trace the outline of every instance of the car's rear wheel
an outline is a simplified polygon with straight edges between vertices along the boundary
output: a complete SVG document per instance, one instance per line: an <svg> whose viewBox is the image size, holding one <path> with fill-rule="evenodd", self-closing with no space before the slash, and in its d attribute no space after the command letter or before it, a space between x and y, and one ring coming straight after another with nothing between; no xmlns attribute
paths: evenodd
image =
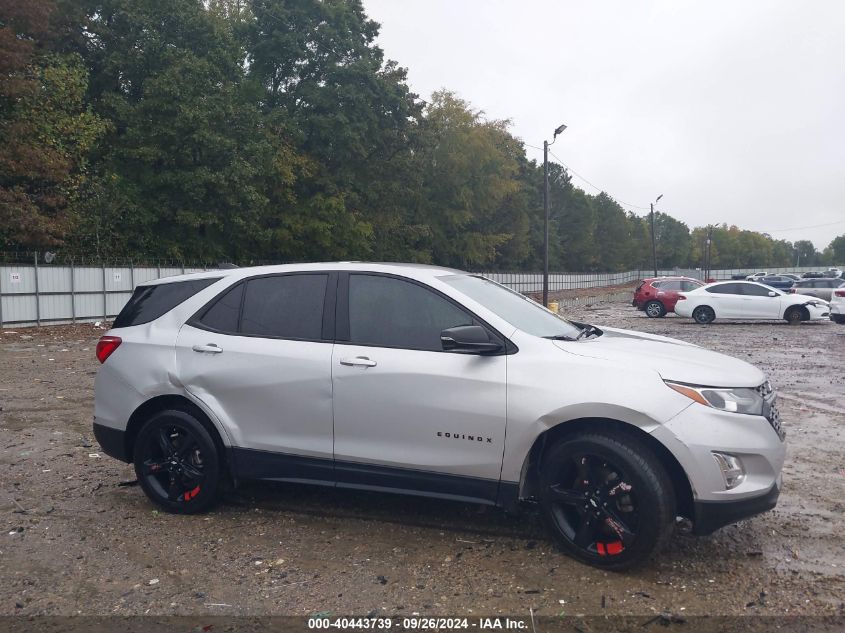
<svg viewBox="0 0 845 633"><path fill-rule="evenodd" d="M221 457L209 432L192 414L177 410L168 410L158 413L146 422L139 432L134 445L134 466L140 485L150 500L167 512L183 514L191 514L205 511L216 502L222 471Z"/></svg>
<svg viewBox="0 0 845 633"><path fill-rule="evenodd" d="M647 302L644 308L646 315L651 318L659 318L665 316L666 310L663 304L659 301L655 300L650 300L652 301Z"/></svg>
<svg viewBox="0 0 845 633"><path fill-rule="evenodd" d="M787 310L784 316L785 320L791 325L800 325L803 318L802 311L801 307L792 307Z"/></svg>
<svg viewBox="0 0 845 633"><path fill-rule="evenodd" d="M643 562L662 546L671 534L675 517L675 499L672 485L665 470L650 450L634 438L590 433L571 437L556 444L545 454L541 467L540 501L545 520L562 548L573 557L587 564L611 570L622 570Z"/></svg>
<svg viewBox="0 0 845 633"><path fill-rule="evenodd" d="M714 321L716 316L714 310L708 306L698 306L692 311L692 316L695 321L700 324L708 324Z"/></svg>

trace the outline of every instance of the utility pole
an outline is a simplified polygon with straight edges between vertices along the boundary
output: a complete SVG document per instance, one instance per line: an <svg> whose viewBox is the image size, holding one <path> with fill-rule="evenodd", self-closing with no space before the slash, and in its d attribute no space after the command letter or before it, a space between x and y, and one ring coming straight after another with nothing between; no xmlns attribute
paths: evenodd
<svg viewBox="0 0 845 633"><path fill-rule="evenodd" d="M549 220L549 189L548 150L549 146L554 143L556 137L566 129L567 125L560 125L554 131L553 139L552 143L544 140L543 144L544 154L544 182L543 195L544 217L543 277L543 305L548 308L549 300Z"/></svg>
<svg viewBox="0 0 845 633"><path fill-rule="evenodd" d="M654 207L659 201L663 196L661 193L656 199L650 206L651 210L650 218L651 228L651 237L653 261L654 276L657 277L656 242L655 235L655 214Z"/></svg>

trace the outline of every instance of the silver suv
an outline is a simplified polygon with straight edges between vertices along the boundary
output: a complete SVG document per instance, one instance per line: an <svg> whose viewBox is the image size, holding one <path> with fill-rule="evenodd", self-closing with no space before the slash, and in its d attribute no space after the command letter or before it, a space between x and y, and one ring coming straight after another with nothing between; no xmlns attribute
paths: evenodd
<svg viewBox="0 0 845 633"><path fill-rule="evenodd" d="M142 488L153 502L169 512L189 514L209 509L223 486L247 479L298 482L428 496L516 509L529 502L538 505L562 548L582 562L619 570L646 559L671 533L677 515L690 518L699 535L773 507L778 498L785 447L773 390L761 371L749 364L678 340L565 320L526 298L480 276L446 268L390 264L328 263L224 270L164 279L140 286L96 348L102 366L97 374L94 433L106 454L133 463Z"/></svg>

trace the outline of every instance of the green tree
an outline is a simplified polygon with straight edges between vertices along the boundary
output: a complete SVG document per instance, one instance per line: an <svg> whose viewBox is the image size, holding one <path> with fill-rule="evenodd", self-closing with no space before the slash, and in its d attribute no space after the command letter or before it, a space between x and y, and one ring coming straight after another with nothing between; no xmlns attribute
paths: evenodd
<svg viewBox="0 0 845 633"><path fill-rule="evenodd" d="M112 129L98 155L98 176L93 185L86 232L79 236L80 249L89 249L94 235L111 234L106 228L119 224L132 237L113 246L138 254L195 259L234 258L244 260L254 257L271 234L269 192L277 201L290 198L290 187L307 165L285 139L284 130L263 120L255 94L244 80L243 53L225 16L207 10L196 0L178 0L165 4L152 0L105 0L87 2L86 55L91 74L91 96L102 116L112 120Z"/></svg>
<svg viewBox="0 0 845 633"><path fill-rule="evenodd" d="M521 143L507 132L507 123L502 121L488 121L477 111L451 93L443 91L434 94L426 109L422 133L425 139L419 157L423 194L416 212L416 222L429 224L431 232L430 247L433 262L456 266L487 266L495 261L501 249L514 238L514 229L521 226L517 217L523 210L514 208L512 202L521 192L519 157L522 151Z"/></svg>
<svg viewBox="0 0 845 633"><path fill-rule="evenodd" d="M369 257L376 249L373 243L379 241L381 253L400 253L403 246L419 252L419 241L429 233L422 226L405 222L408 218L402 206L411 189L402 185L401 177L412 173L408 154L414 143L414 125L422 109L405 84L405 71L385 58L374 42L379 26L367 18L359 1L335 0L252 0L253 21L248 32L249 78L263 88L262 106L269 119L282 122L290 133L293 144L306 156L311 167L307 178L300 180L296 189L300 203L287 209L279 221L302 246L296 256L314 258L336 256ZM316 233L321 238L313 245L307 240Z"/></svg>
<svg viewBox="0 0 845 633"><path fill-rule="evenodd" d="M845 233L833 239L828 247L831 253L829 264L842 266L841 265L845 264Z"/></svg>
<svg viewBox="0 0 845 633"><path fill-rule="evenodd" d="M656 245L658 268L665 269L688 266L690 261L691 241L689 229L687 225L664 213L655 212L655 225Z"/></svg>
<svg viewBox="0 0 845 633"><path fill-rule="evenodd" d="M821 255L816 249L812 242L808 240L799 240L794 243L796 261L796 265L803 266L819 266L821 263Z"/></svg>
<svg viewBox="0 0 845 633"><path fill-rule="evenodd" d="M87 158L92 148L104 131L105 123L89 111L84 102L88 74L78 56L72 54L60 55L50 51L51 27L49 18L55 7L52 3L42 0L20 3L3 0L0 4L0 158L0 243L27 248L52 248L62 244L77 222L74 206L87 175Z"/></svg>

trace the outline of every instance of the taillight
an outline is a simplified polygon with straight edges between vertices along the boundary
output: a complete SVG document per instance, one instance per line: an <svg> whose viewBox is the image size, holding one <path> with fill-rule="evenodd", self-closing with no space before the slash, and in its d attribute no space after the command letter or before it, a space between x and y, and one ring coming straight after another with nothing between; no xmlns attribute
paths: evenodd
<svg viewBox="0 0 845 633"><path fill-rule="evenodd" d="M681 294L679 294L677 299L678 301L682 300L686 300L686 296Z"/></svg>
<svg viewBox="0 0 845 633"><path fill-rule="evenodd" d="M835 296L840 297L845 297L845 290L835 290L834 292Z"/></svg>
<svg viewBox="0 0 845 633"><path fill-rule="evenodd" d="M113 352L118 348L122 341L121 337L111 336L102 336L99 340L96 346L96 356L100 363L104 363Z"/></svg>
<svg viewBox="0 0 845 633"><path fill-rule="evenodd" d="M798 293L797 292L797 289L795 288L789 288L789 293L794 294Z"/></svg>

